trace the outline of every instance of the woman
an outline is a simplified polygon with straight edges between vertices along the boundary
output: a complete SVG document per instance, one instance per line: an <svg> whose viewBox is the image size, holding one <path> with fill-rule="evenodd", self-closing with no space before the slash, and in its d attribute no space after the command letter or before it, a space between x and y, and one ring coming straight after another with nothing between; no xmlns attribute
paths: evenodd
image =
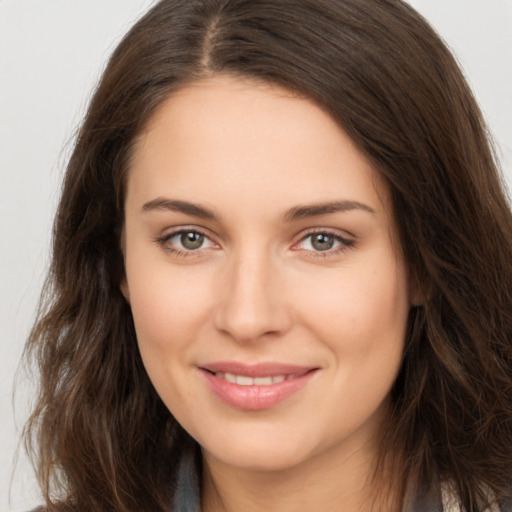
<svg viewBox="0 0 512 512"><path fill-rule="evenodd" d="M90 105L69 164L55 226L53 260L44 307L27 346L41 367L41 396L26 430L49 510L377 510L506 509L511 494L512 416L512 317L512 220L479 110L453 58L426 22L401 0L375 0L162 0L134 26L114 53Z"/></svg>

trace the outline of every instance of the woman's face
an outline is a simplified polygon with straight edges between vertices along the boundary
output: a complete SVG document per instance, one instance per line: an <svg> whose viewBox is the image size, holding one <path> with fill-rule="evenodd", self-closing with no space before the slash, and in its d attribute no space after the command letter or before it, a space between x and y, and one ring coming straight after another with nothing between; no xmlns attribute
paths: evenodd
<svg viewBox="0 0 512 512"><path fill-rule="evenodd" d="M387 398L400 366L407 318L411 299L406 268L395 242L395 230L387 190L377 173L333 120L318 106L283 89L225 77L217 77L185 87L163 103L139 139L129 172L123 242L127 274L121 289L131 304L141 355L153 385L175 418L202 445L205 455L240 469L286 469L321 456L372 452L376 435L387 410Z"/></svg>

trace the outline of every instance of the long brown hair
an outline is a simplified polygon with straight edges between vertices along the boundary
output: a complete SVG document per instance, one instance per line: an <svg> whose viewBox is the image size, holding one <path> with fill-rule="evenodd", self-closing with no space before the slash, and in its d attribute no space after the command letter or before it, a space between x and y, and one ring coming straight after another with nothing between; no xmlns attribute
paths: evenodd
<svg viewBox="0 0 512 512"><path fill-rule="evenodd" d="M403 365L392 392L391 427L384 432L382 460L391 452L403 455L393 467L397 481L426 489L441 480L450 481L467 512L478 511L490 489L499 501L509 497L512 488L512 218L480 111L453 57L425 20L401 0L161 0L130 30L113 54L91 102L69 163L54 227L53 258L38 319L27 343L27 353L38 365L41 380L38 400L26 429L27 445L34 457L48 510L56 510L58 501L76 510L168 510L178 456L190 439L162 403L150 383L139 356L130 309L118 288L123 271L120 243L126 173L137 135L162 101L178 88L203 77L223 73L274 83L312 98L328 111L389 183L404 256L423 293L424 303L411 311Z"/></svg>

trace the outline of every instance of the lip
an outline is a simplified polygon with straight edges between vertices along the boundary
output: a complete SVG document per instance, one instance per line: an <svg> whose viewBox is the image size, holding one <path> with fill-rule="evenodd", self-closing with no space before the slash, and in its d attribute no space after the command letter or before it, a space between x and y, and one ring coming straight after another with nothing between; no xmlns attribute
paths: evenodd
<svg viewBox="0 0 512 512"><path fill-rule="evenodd" d="M253 364L249 365L237 362L216 362L200 366L199 369L213 393L225 403L230 406L235 408L254 411L270 408L279 404L303 388L317 372L318 367L312 367L275 363ZM287 376L294 375L295 377L279 382L268 385L241 385L229 382L214 375L214 373L227 373L254 378L259 377L272 377L282 375Z"/></svg>
<svg viewBox="0 0 512 512"><path fill-rule="evenodd" d="M254 378L257 377L271 377L279 375L285 375L302 374L317 367L312 367L268 362L270 363L247 364L239 362L223 361L225 362L216 362L203 365L199 368L215 373L230 373Z"/></svg>

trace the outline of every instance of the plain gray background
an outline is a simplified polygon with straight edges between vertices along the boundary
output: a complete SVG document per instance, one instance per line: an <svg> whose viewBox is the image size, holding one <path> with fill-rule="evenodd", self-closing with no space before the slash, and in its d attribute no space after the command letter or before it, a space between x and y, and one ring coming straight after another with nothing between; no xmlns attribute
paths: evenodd
<svg viewBox="0 0 512 512"><path fill-rule="evenodd" d="M14 379L24 341L30 328L47 263L52 220L64 166L72 144L74 130L79 123L95 84L110 52L135 19L152 4L153 0L0 0L0 333L0 512L27 510L40 501L29 463L21 450L14 473L14 458L21 428L31 400L32 392L26 376L20 372L14 412L12 397ZM474 90L496 140L498 151L508 183L512 186L512 0L409 0L433 24L455 52Z"/></svg>

